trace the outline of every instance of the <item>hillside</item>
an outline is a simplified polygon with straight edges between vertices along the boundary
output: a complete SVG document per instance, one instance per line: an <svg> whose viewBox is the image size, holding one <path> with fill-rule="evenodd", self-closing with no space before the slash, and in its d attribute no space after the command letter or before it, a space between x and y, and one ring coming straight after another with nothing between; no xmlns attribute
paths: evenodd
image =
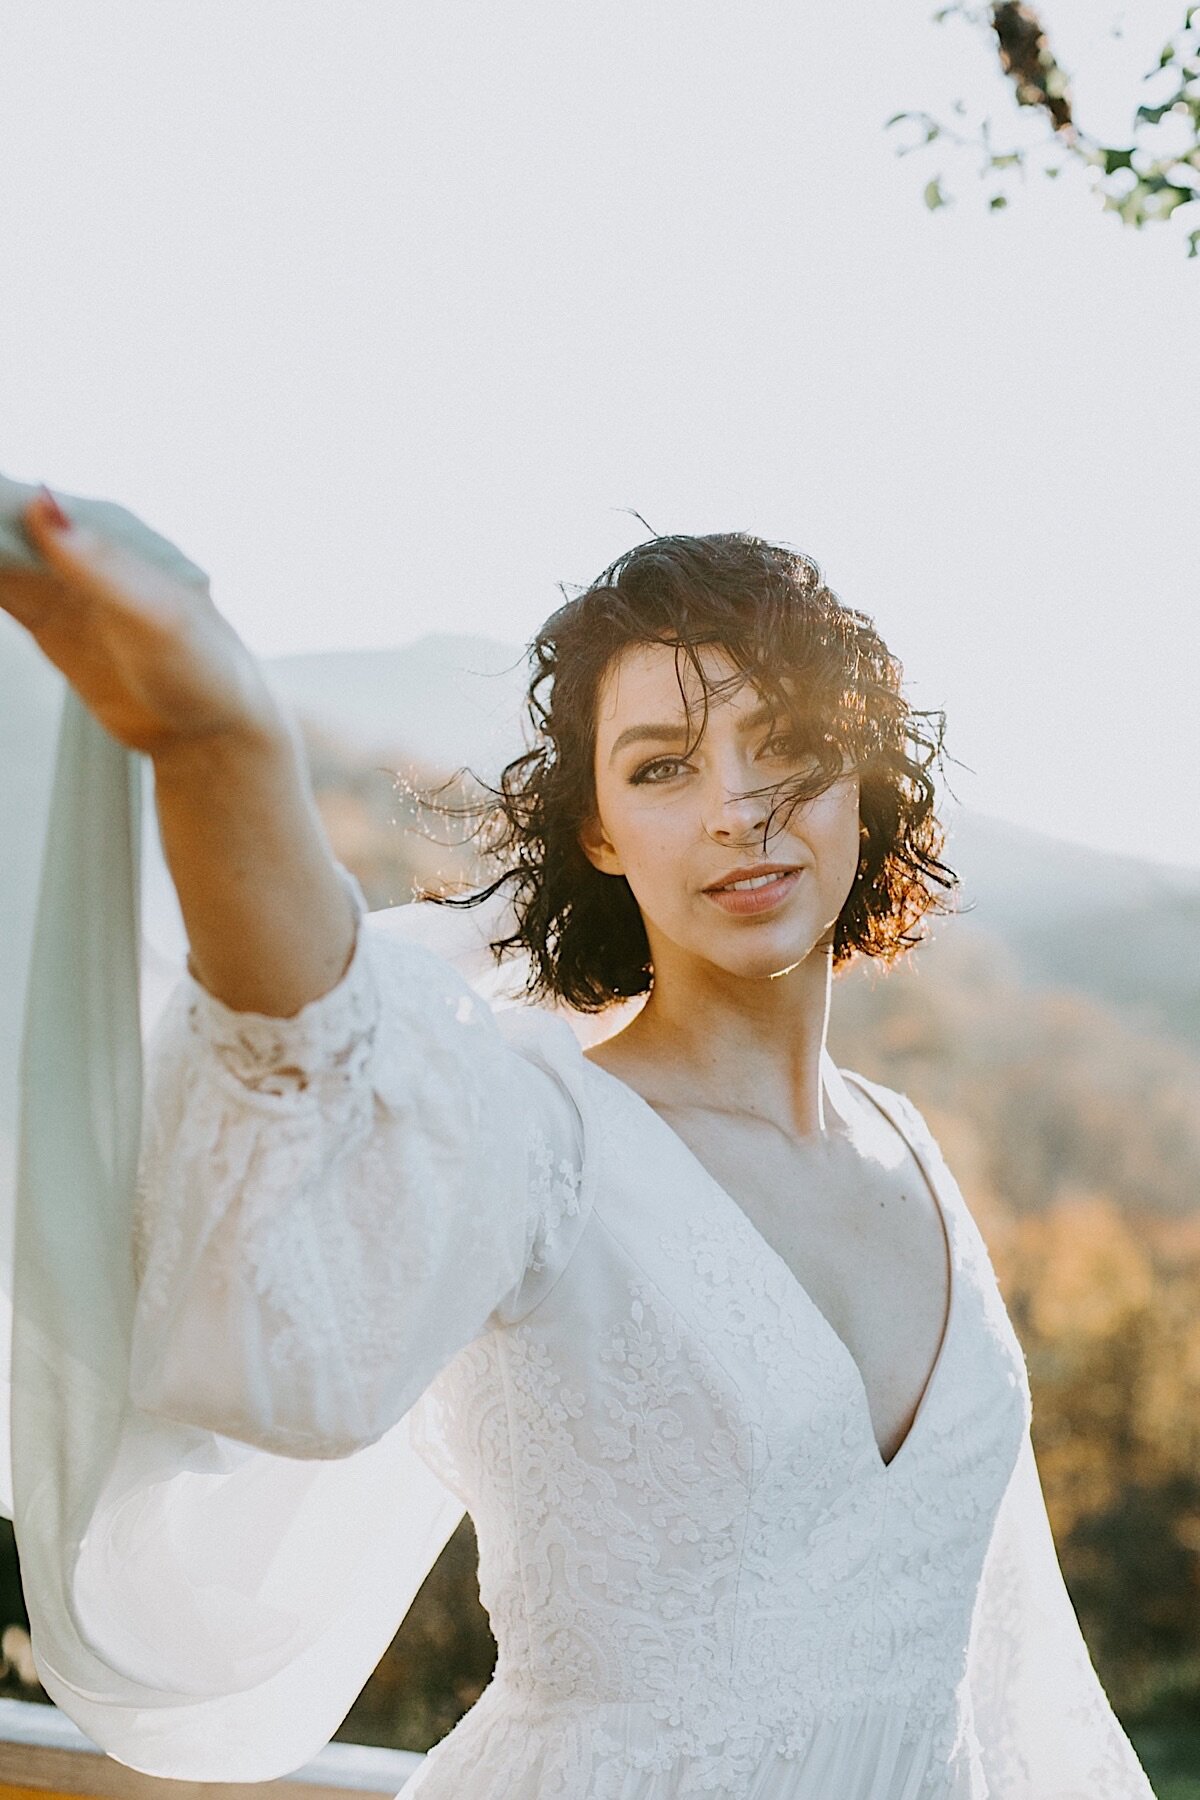
<svg viewBox="0 0 1200 1800"><path fill-rule="evenodd" d="M522 648L485 637L430 635L397 649L315 653L269 659L265 667L274 689L302 719L365 758L414 756L433 767L449 769L465 762L489 778L521 745L518 723L525 680L525 660Z"/></svg>

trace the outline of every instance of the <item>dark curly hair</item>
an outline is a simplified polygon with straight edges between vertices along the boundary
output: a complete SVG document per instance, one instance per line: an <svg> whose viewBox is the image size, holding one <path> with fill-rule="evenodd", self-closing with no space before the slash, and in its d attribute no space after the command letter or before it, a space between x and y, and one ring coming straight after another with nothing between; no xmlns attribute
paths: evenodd
<svg viewBox="0 0 1200 1800"><path fill-rule="evenodd" d="M926 913L949 910L934 890L956 888L959 877L938 856L945 844L930 769L944 757L945 713L916 711L901 693L902 668L865 614L845 606L825 584L815 561L796 550L743 532L653 537L629 550L547 620L529 647L531 674L526 697L531 746L505 766L496 785L479 783L487 798L452 810L476 816L475 835L488 862L501 872L469 895L425 894L441 904L473 907L508 885L516 929L491 943L497 960L526 949L530 956L529 994L592 1013L650 989L654 977L643 917L625 878L598 872L582 850L578 834L595 810L594 750L599 692L611 661L630 645L673 643L687 718L692 718L680 667L685 658L699 681L701 736L711 696L749 680L793 732L801 772L758 792L771 796L764 846L777 816L818 795L851 766L860 774L861 850L856 877L834 928L833 965L838 969L858 953L889 965L923 938ZM737 672L719 683L707 675L696 653L702 645L724 651Z"/></svg>

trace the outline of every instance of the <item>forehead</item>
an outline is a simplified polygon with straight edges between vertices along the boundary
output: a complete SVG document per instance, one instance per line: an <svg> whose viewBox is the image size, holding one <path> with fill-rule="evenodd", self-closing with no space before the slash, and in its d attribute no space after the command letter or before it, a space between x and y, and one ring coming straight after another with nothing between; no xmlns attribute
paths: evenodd
<svg viewBox="0 0 1200 1800"><path fill-rule="evenodd" d="M669 643L629 646L616 656L605 671L598 696L597 727L599 740L610 739L631 724L686 722L687 708L698 709L702 704L703 686L687 655ZM761 695L740 672L730 656L717 645L703 645L695 651L707 684L718 684L732 678L735 684L722 693L709 695L709 712L728 707L732 712L751 711L762 705Z"/></svg>

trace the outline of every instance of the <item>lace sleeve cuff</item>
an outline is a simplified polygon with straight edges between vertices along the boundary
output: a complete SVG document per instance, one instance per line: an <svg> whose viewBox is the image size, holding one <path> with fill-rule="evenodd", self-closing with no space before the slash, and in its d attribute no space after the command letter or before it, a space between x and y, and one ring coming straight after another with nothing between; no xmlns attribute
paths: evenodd
<svg viewBox="0 0 1200 1800"><path fill-rule="evenodd" d="M242 1087L260 1094L291 1098L305 1092L327 1075L352 1076L362 1067L375 1033L379 1003L363 925L368 906L358 881L340 864L337 871L356 911L356 938L351 958L338 983L289 1018L233 1009L207 990L188 966L183 982L189 1028Z"/></svg>

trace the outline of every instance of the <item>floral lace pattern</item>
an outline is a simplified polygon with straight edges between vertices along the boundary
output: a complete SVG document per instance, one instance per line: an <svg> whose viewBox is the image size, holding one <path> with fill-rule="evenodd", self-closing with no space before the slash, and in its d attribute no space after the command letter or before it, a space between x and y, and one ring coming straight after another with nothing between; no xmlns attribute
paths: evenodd
<svg viewBox="0 0 1200 1800"><path fill-rule="evenodd" d="M853 1362L786 1265L660 1119L610 1075L584 1060L563 1021L493 1015L436 957L365 930L340 985L291 1021L231 1017L185 988L162 1030L144 1144L134 1371L137 1403L291 1455L344 1456L406 1413L417 1453L470 1511L478 1534L480 1591L500 1650L492 1684L405 1786L412 1800L1077 1800L1152 1800L1149 1786L1099 1686L1061 1582L1032 1462L1028 1373L981 1237L923 1119L904 1099L852 1075L902 1130L937 1186L951 1248L952 1304L940 1355L907 1440L884 1466Z"/></svg>
<svg viewBox="0 0 1200 1800"><path fill-rule="evenodd" d="M551 1295L516 1327L479 1341L443 1373L420 1402L418 1448L465 1499L479 1533L481 1593L501 1652L491 1686L410 1783L413 1800L449 1800L449 1795L584 1796L889 1796L1074 1800L1075 1785L1039 1789L1000 1746L1005 1733L1039 1769L1063 1721L1022 1712L1002 1680L973 1680L969 1650L975 1630L976 1669L1004 1656L1003 1625L978 1607L993 1530L1028 1440L1030 1405L1026 1368L980 1238L919 1114L884 1090L941 1188L956 1286L944 1349L910 1439L884 1468L847 1366L786 1268L666 1136L638 1130L645 1117L596 1071L594 1105L604 1169L589 1231ZM1070 1754L1091 1756L1088 1792L1108 1800L1144 1800L1150 1789L1062 1612L1046 1616L1046 1635L1087 1701ZM1019 1605L1006 1627L1019 1633L1032 1616Z"/></svg>
<svg viewBox="0 0 1200 1800"><path fill-rule="evenodd" d="M374 1441L402 1417L443 1365L496 1317L516 1315L535 1282L553 1274L554 1249L583 1224L582 1119L569 1087L536 1052L515 1055L488 1008L436 957L364 926L340 984L289 1020L235 1014L188 977L166 1009L149 1050L134 1245L137 1292L130 1389L137 1406L290 1456L339 1457Z"/></svg>
<svg viewBox="0 0 1200 1800"><path fill-rule="evenodd" d="M536 1118L529 1120L528 1163L531 1195L536 1223L529 1265L534 1272L543 1272L550 1264L563 1221L569 1216L578 1217L581 1208L582 1170L577 1159L559 1154Z"/></svg>

